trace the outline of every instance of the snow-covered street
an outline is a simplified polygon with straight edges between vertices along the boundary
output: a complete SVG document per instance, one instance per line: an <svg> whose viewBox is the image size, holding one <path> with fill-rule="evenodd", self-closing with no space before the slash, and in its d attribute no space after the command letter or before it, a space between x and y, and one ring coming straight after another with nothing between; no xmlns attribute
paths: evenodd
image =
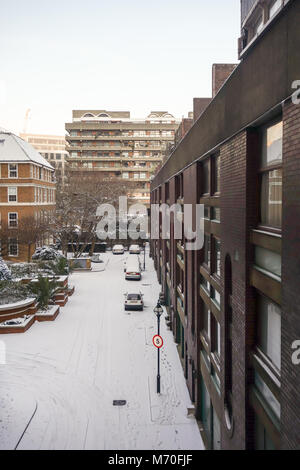
<svg viewBox="0 0 300 470"><path fill-rule="evenodd" d="M106 264L94 265L94 272L73 273L69 282L75 286L75 292L54 322L36 323L25 334L1 335L0 340L6 343L7 364L0 367L0 449L95 449L138 450L142 449L169 450L191 450L204 448L195 418L187 416L187 410L191 404L173 336L167 329L163 317L161 323L161 331L164 341L161 358L162 395L156 395L157 352L152 343L152 337L157 333L155 316L153 312L160 289L151 260L147 256L146 269L141 282L125 281L123 269L125 258L130 255L116 256L109 253L101 255ZM124 292L137 293L141 290L144 294L145 308L143 312L124 312ZM126 400L127 404L122 407L113 407L113 400Z"/></svg>

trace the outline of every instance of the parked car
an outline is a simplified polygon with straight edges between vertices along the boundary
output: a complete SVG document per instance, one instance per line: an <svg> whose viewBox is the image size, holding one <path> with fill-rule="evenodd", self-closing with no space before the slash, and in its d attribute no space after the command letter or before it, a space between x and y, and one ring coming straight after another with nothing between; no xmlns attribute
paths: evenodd
<svg viewBox="0 0 300 470"><path fill-rule="evenodd" d="M128 262L126 266L125 277L126 280L141 280L142 275L141 274L141 270L140 265L138 260L137 260L133 263Z"/></svg>
<svg viewBox="0 0 300 470"><path fill-rule="evenodd" d="M129 248L129 254L135 254L139 255L141 251L139 245L131 245Z"/></svg>
<svg viewBox="0 0 300 470"><path fill-rule="evenodd" d="M125 250L123 245L114 245L112 251L113 254L115 255L124 254L124 252Z"/></svg>
<svg viewBox="0 0 300 470"><path fill-rule="evenodd" d="M138 310L143 311L144 308L143 295L142 293L137 294L130 294L126 293L125 296L125 301L124 303L125 311L130 310Z"/></svg>

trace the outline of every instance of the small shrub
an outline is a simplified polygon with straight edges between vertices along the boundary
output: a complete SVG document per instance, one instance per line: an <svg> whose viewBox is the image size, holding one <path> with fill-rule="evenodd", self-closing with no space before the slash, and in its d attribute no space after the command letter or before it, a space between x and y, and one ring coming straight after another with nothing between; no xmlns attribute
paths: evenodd
<svg viewBox="0 0 300 470"><path fill-rule="evenodd" d="M50 300L55 292L57 288L57 282L53 279L39 275L37 282L31 284L30 287L31 292L36 296L39 305L42 310L46 310L48 306Z"/></svg>
<svg viewBox="0 0 300 470"><path fill-rule="evenodd" d="M3 280L11 280L11 273L8 267L1 257L0 258L0 281Z"/></svg>
<svg viewBox="0 0 300 470"><path fill-rule="evenodd" d="M26 286L17 282L9 281L0 281L0 305L11 304L31 297L35 297L30 289Z"/></svg>

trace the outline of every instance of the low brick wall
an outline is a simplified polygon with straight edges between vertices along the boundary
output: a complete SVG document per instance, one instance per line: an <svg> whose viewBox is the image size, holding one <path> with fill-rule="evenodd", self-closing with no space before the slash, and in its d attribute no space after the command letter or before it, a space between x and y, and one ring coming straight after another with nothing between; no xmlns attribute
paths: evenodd
<svg viewBox="0 0 300 470"><path fill-rule="evenodd" d="M37 311L38 307L35 299L26 300L26 301L15 303L17 304L6 305L0 306L0 323L13 319L25 316L26 315L34 315Z"/></svg>
<svg viewBox="0 0 300 470"><path fill-rule="evenodd" d="M23 326L7 326L5 327L0 325L0 334L14 334L23 333L25 332L32 326L36 319L35 315L33 315L33 317Z"/></svg>
<svg viewBox="0 0 300 470"><path fill-rule="evenodd" d="M61 307L57 306L56 311L54 314L48 314L50 315L44 314L42 314L42 315L38 313L36 315L36 319L38 322L53 321L56 319L60 312L60 308Z"/></svg>

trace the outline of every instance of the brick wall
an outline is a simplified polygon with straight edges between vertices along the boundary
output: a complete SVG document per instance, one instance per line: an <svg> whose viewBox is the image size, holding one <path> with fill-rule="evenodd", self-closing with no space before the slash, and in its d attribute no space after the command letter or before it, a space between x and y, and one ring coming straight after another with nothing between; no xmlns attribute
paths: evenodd
<svg viewBox="0 0 300 470"><path fill-rule="evenodd" d="M281 426L282 449L300 449L300 439L299 435L300 423L299 411L300 407L300 366L293 365L291 360L292 352L291 345L296 340L300 340L300 304L299 297L300 275L300 260L299 256L300 238L300 106L288 102L283 108L284 139L283 144L283 223L282 238L283 242L282 261L282 378L281 399L282 403L281 418Z"/></svg>
<svg viewBox="0 0 300 470"><path fill-rule="evenodd" d="M224 84L235 68L236 68L237 64L213 64L212 71L212 97L214 98L218 92Z"/></svg>
<svg viewBox="0 0 300 470"><path fill-rule="evenodd" d="M245 413L246 399L245 387L246 377L245 337L246 333L246 314L247 308L245 295L247 278L245 261L246 255L246 207L247 203L246 196L246 178L247 134L243 132L223 146L220 153L221 159L221 247L223 294L224 300L224 267L226 254L230 254L232 266L232 315L233 379L232 395L234 424L234 431L231 439L223 426L221 433L222 449L244 449L246 441ZM221 358L222 386L222 400L224 401L225 392L224 388L225 376L225 343L224 332L225 328L224 315L222 313L221 324L222 337ZM224 313L224 304L222 309Z"/></svg>

